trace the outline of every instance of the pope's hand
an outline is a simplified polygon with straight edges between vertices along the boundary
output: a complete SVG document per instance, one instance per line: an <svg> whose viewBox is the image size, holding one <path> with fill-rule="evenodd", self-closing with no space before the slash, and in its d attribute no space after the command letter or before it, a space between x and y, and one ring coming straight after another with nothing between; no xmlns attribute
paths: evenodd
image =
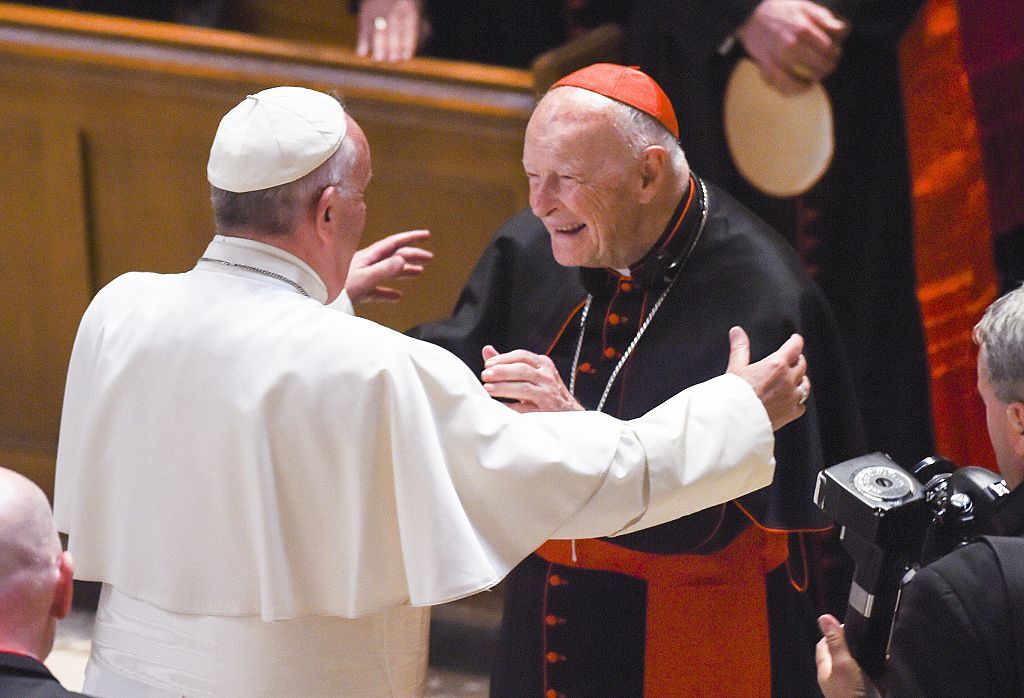
<svg viewBox="0 0 1024 698"><path fill-rule="evenodd" d="M482 351L485 367L481 374L485 389L492 397L510 400L509 406L517 412L560 411L580 410L584 409L570 394L549 357L524 350L516 350L502 354L489 344Z"/></svg>
<svg viewBox="0 0 1024 698"><path fill-rule="evenodd" d="M739 27L736 34L748 54L758 65L765 80L782 94L790 95L802 92L829 75L835 68L841 54L841 44L849 30L849 25L825 7L809 0L762 0L755 8L744 24Z"/></svg>
<svg viewBox="0 0 1024 698"><path fill-rule="evenodd" d="M805 404L810 393L810 381L806 374L807 363L803 353L803 338L797 334L792 335L778 350L756 363L750 364L750 343L747 334L739 327L734 327L729 331L730 353L727 371L738 375L749 382L764 405L775 431L802 415L805 410Z"/></svg>
<svg viewBox="0 0 1024 698"><path fill-rule="evenodd" d="M426 23L422 15L421 0L363 0L359 7L356 53L361 56L371 56L375 60L383 62L395 62L407 60L413 56L428 32Z"/></svg>
<svg viewBox="0 0 1024 698"><path fill-rule="evenodd" d="M395 301L403 295L398 289L381 285L398 278L417 277L433 257L432 252L414 245L427 239L430 234L428 230L412 230L391 235L356 252L353 257L344 289L353 303L372 301Z"/></svg>

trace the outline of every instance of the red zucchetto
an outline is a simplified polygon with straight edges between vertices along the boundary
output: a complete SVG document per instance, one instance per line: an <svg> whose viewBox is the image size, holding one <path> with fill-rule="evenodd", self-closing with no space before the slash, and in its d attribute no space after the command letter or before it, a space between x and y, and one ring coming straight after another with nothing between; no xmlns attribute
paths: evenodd
<svg viewBox="0 0 1024 698"><path fill-rule="evenodd" d="M569 86L588 90L629 105L655 118L671 133L678 139L679 133L677 118L668 97L655 81L637 68L607 63L597 63L573 72L554 83L550 89Z"/></svg>

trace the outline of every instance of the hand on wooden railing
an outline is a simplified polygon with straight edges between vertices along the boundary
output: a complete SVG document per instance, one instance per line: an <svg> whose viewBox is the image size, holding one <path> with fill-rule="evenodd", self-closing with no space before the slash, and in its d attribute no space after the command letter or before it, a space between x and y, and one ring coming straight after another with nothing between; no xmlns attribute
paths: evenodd
<svg viewBox="0 0 1024 698"><path fill-rule="evenodd" d="M356 53L361 56L370 56L375 60L385 62L396 62L410 59L416 52L429 32L429 26L423 13L421 0L362 0L359 9Z"/></svg>

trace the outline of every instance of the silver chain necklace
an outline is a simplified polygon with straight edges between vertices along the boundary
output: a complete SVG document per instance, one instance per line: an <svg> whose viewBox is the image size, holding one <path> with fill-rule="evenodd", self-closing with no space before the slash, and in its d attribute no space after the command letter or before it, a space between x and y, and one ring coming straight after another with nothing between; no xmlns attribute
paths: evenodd
<svg viewBox="0 0 1024 698"><path fill-rule="evenodd" d="M308 297L310 296L303 287L296 282L278 273L253 266L204 256L200 257L198 261L216 263L225 266L242 269L264 275L271 278L281 281L293 287L303 296Z"/></svg>
<svg viewBox="0 0 1024 698"><path fill-rule="evenodd" d="M698 180L703 196L704 203L700 225L694 238L674 276L654 304L641 325L614 368L608 380L596 409L601 412L615 380L634 349L677 280L699 241L707 220L709 205L707 188L702 180ZM580 331L575 350L571 368L569 388L570 395L575 396L575 384L578 362L586 329L586 320L594 297L588 293L581 315Z"/></svg>

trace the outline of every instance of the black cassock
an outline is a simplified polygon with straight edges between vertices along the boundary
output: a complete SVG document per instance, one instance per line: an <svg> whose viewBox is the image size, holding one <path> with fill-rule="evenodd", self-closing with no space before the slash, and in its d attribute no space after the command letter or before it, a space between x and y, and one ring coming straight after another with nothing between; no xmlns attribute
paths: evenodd
<svg viewBox="0 0 1024 698"><path fill-rule="evenodd" d="M640 416L681 390L724 373L728 360L730 327L741 325L751 337L752 361L775 351L794 331L803 335L813 389L805 416L776 433L776 478L770 487L737 500L645 531L609 539L623 553L715 556L751 528L752 517L765 529L787 532L818 530L829 526L811 499L818 470L863 452L863 438L852 385L832 314L819 288L807 277L790 245L724 191L708 184L705 223L702 187L690 188L657 246L625 276L611 270L564 268L553 259L548 233L529 210L517 214L501 228L480 259L449 320L416 327L409 333L453 350L477 373L482 369L481 347L491 343L501 352L520 348L550 355L567 385L577 347L575 395L586 408L595 409L613 370L653 306L676 276L662 303L612 385L602 411L626 419ZM659 611L647 606L649 579L574 564L566 567L534 554L509 574L505 612L491 688L493 695L640 695L644 684L645 624L657 622ZM812 610L788 582L804 583L801 550L791 535L789 576L783 564L768 585L772 663L772 683L779 695L802 695L814 689ZM593 296L580 343L581 312L588 290ZM743 679L719 676L723 690Z"/></svg>
<svg viewBox="0 0 1024 698"><path fill-rule="evenodd" d="M893 630L886 683L890 696L936 698L972 695L999 698L1024 695L1024 523L1024 487L1019 486L1000 502L983 532L995 538L982 538L941 558L919 572L909 583L901 595L901 608Z"/></svg>
<svg viewBox="0 0 1024 698"><path fill-rule="evenodd" d="M673 103L680 125L680 142L692 167L732 194L786 236L801 235L800 248L837 317L856 386L869 449L887 452L905 468L934 453L926 346L917 296L910 178L900 76L899 42L924 0L814 0L850 22L836 70L822 82L832 104L836 151L822 180L800 199L779 199L762 194L745 181L733 163L724 133L723 102L729 75L744 52L739 42L723 55L719 49L749 17L761 0L635 0L630 33L630 59L658 82Z"/></svg>

